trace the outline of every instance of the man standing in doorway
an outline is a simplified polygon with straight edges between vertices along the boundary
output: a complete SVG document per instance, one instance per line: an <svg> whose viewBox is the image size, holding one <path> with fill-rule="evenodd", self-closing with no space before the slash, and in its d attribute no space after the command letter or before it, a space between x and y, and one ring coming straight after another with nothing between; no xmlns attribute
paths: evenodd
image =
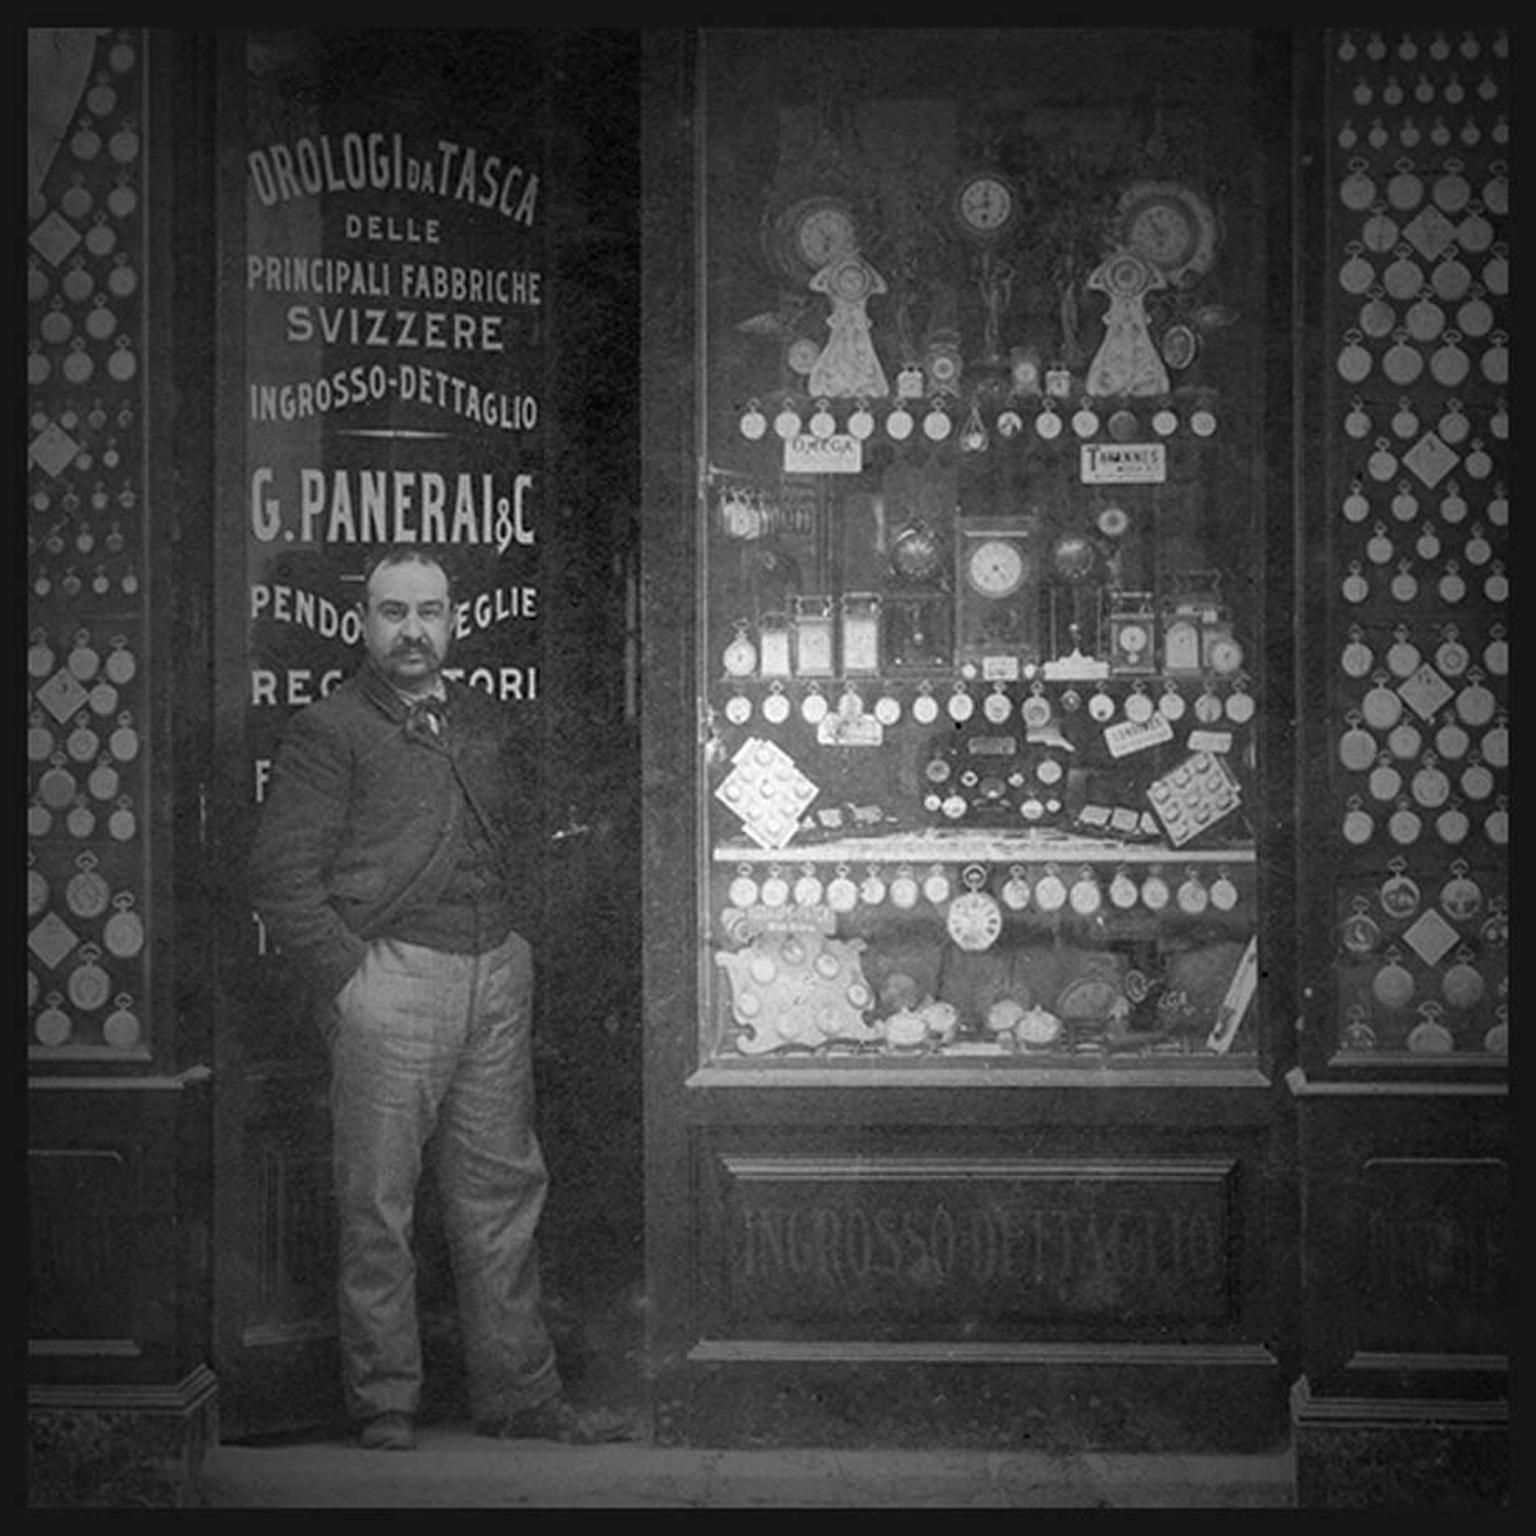
<svg viewBox="0 0 1536 1536"><path fill-rule="evenodd" d="M290 718L249 861L250 897L281 953L309 980L330 1054L334 1181L340 1228L338 1291L343 1387L365 1448L407 1450L414 1445L422 1372L411 1233L424 1146L436 1134L436 1161L462 1330L471 1411L481 1434L587 1443L624 1437L616 1416L576 1412L565 1396L542 1313L535 1236L548 1181L535 1130L531 1042L533 963L528 939L538 891L533 755L501 704L484 692L443 678L454 615L446 562L424 545L400 545L378 551L366 565L362 603L365 658L352 678Z"/></svg>

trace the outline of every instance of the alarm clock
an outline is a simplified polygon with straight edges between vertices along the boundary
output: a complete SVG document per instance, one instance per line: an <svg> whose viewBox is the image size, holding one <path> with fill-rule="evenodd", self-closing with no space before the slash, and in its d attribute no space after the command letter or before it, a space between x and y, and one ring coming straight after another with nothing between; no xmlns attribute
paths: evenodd
<svg viewBox="0 0 1536 1536"><path fill-rule="evenodd" d="M956 223L963 236L986 244L997 241L1016 228L1021 211L1019 194L1013 182L995 168L979 167L968 171L961 178L955 190L952 207Z"/></svg>
<svg viewBox="0 0 1536 1536"><path fill-rule="evenodd" d="M1039 562L1030 524L1017 518L962 523L957 527L956 554L957 658L961 663L978 661L987 656L1005 656L1038 661L1038 599Z"/></svg>

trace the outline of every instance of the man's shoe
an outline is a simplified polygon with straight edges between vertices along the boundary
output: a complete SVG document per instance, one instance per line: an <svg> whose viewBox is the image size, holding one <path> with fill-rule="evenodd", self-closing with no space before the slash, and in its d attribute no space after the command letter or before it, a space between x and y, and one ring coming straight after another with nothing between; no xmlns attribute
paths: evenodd
<svg viewBox="0 0 1536 1536"><path fill-rule="evenodd" d="M578 1411L561 1395L536 1405L480 1424L476 1431L482 1435L503 1439L545 1439L567 1444L590 1445L623 1441L635 1438L634 1426L625 1416L601 1409Z"/></svg>
<svg viewBox="0 0 1536 1536"><path fill-rule="evenodd" d="M414 1449L416 1442L414 1421L410 1415L397 1412L386 1412L366 1422L361 1428L358 1439L361 1448L375 1450L406 1451Z"/></svg>

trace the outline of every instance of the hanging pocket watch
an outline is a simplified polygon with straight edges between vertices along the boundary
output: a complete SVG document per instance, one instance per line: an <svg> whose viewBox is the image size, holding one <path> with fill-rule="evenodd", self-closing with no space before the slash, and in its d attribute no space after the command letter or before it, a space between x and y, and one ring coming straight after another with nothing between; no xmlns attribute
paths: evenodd
<svg viewBox="0 0 1536 1536"><path fill-rule="evenodd" d="M1368 172L1368 160L1356 156L1348 162L1347 169L1349 173L1340 184L1339 195L1343 206L1357 212L1364 212L1376 199L1376 187Z"/></svg>
<svg viewBox="0 0 1536 1536"><path fill-rule="evenodd" d="M1045 871L1037 882L1032 894L1037 907L1043 912L1057 912L1067 903L1068 892L1065 882L1061 879L1055 865L1046 865Z"/></svg>
<svg viewBox="0 0 1536 1536"><path fill-rule="evenodd" d="M1340 1047L1343 1052L1362 1053L1376 1050L1377 1038L1362 1009L1357 1006L1350 1009L1346 1016L1346 1024L1341 1034Z"/></svg>
<svg viewBox="0 0 1536 1536"><path fill-rule="evenodd" d="M1408 332L1401 328L1393 333L1393 344L1385 353L1382 360L1383 373L1391 382L1401 387L1414 383L1423 371L1424 363L1423 356L1416 347L1409 344Z"/></svg>
<svg viewBox="0 0 1536 1536"><path fill-rule="evenodd" d="M763 905L772 908L783 907L789 902L790 888L778 865L771 865L767 876L761 884L759 892L759 898Z"/></svg>
<svg viewBox="0 0 1536 1536"><path fill-rule="evenodd" d="M796 907L805 908L815 907L821 904L824 893L824 887L813 866L808 863L795 883L792 892L793 903Z"/></svg>
<svg viewBox="0 0 1536 1536"><path fill-rule="evenodd" d="M1388 868L1393 872L1379 889L1378 898L1383 911L1395 921L1404 921L1417 911L1421 900L1421 893L1418 884L1407 875L1405 861L1399 856L1389 861Z"/></svg>
<svg viewBox="0 0 1536 1536"><path fill-rule="evenodd" d="M93 1012L104 1006L111 996L111 979L106 970L97 963L101 952L95 945L87 944L81 947L81 962L71 971L66 984L66 992L71 1003L82 1012Z"/></svg>
<svg viewBox="0 0 1536 1536"><path fill-rule="evenodd" d="M919 885L908 866L902 865L888 887L892 904L903 910L909 910L915 906L920 894Z"/></svg>
<svg viewBox="0 0 1536 1536"><path fill-rule="evenodd" d="M963 724L971 718L975 710L975 702L965 682L956 681L946 705L947 713L956 724Z"/></svg>
<svg viewBox="0 0 1536 1536"><path fill-rule="evenodd" d="M1502 1007L1498 1010L1497 1021L1485 1034L1483 1038L1484 1049L1491 1054L1508 1055L1508 1035L1507 1010Z"/></svg>
<svg viewBox="0 0 1536 1536"><path fill-rule="evenodd" d="M1368 560L1375 565L1384 565L1390 562L1396 551L1384 523L1378 522L1373 526L1371 537L1366 541L1365 552Z"/></svg>
<svg viewBox="0 0 1536 1536"><path fill-rule="evenodd" d="M723 709L727 720L731 725L742 726L750 721L753 708L751 699L743 694L732 694L726 701Z"/></svg>
<svg viewBox="0 0 1536 1536"><path fill-rule="evenodd" d="M38 1043L46 1047L56 1047L64 1045L70 1038L73 1032L73 1023L69 1015L59 1006L64 1000L61 993L51 992L45 996L45 1006L34 1021L33 1031Z"/></svg>
<svg viewBox="0 0 1536 1536"><path fill-rule="evenodd" d="M114 1011L103 1021L102 1032L105 1043L113 1047L124 1048L137 1044L141 1035L141 1025L137 1016L132 1010L132 994L120 993L114 1000Z"/></svg>
<svg viewBox="0 0 1536 1536"><path fill-rule="evenodd" d="M1068 900L1073 912L1080 917L1092 916L1101 909L1103 898L1103 892L1091 867L1084 866L1069 889Z"/></svg>
<svg viewBox="0 0 1536 1536"><path fill-rule="evenodd" d="M1450 624L1443 633L1443 639L1435 653L1435 667L1444 677L1458 677L1467 670L1471 660L1470 652L1460 639L1456 626Z"/></svg>
<svg viewBox="0 0 1536 1536"><path fill-rule="evenodd" d="M1339 353L1336 364L1338 373L1348 383L1357 384L1363 382L1370 374L1373 364L1372 354L1361 344L1361 333L1357 328L1345 332L1344 344Z"/></svg>
<svg viewBox="0 0 1536 1536"><path fill-rule="evenodd" d="M1504 716L1500 714L1496 724L1480 739L1479 752L1485 762L1495 768L1500 769L1507 768L1509 763L1509 742L1507 722Z"/></svg>
<svg viewBox="0 0 1536 1536"><path fill-rule="evenodd" d="M1365 601L1370 592L1370 585L1361 568L1359 562L1350 562L1347 574L1340 584L1341 595L1346 602L1357 604Z"/></svg>
<svg viewBox="0 0 1536 1536"><path fill-rule="evenodd" d="M1400 846L1409 846L1416 842L1422 833L1422 819L1405 798L1399 798L1387 824L1388 836Z"/></svg>
<svg viewBox="0 0 1536 1536"><path fill-rule="evenodd" d="M914 426L914 418L903 403L898 402L886 417L885 426L888 436L894 441L901 442L910 437Z"/></svg>
<svg viewBox="0 0 1536 1536"><path fill-rule="evenodd" d="M811 682L801 703L800 712L803 720L810 725L819 725L829 712L828 702L817 683Z"/></svg>
<svg viewBox="0 0 1536 1536"><path fill-rule="evenodd" d="M859 885L858 892L861 904L872 907L881 905L886 898L887 888L877 866L871 865Z"/></svg>
<svg viewBox="0 0 1536 1536"><path fill-rule="evenodd" d="M145 933L143 921L133 909L133 896L125 891L117 894L111 901L115 911L103 927L103 942L109 954L120 959L129 959L138 955L144 947Z"/></svg>
<svg viewBox="0 0 1536 1536"><path fill-rule="evenodd" d="M781 725L787 721L791 712L791 703L779 681L774 681L770 686L770 690L761 707L764 719L770 724Z"/></svg>
<svg viewBox="0 0 1536 1536"><path fill-rule="evenodd" d="M1438 263L1430 275L1430 287L1443 302L1459 302L1469 290L1472 282L1472 274L1469 268L1454 255L1449 255Z"/></svg>
<svg viewBox="0 0 1536 1536"><path fill-rule="evenodd" d="M1465 922L1472 920L1481 909L1483 900L1481 886L1470 876L1469 867L1464 860L1458 859L1451 864L1451 875L1441 887L1438 900L1441 907L1454 921Z"/></svg>
<svg viewBox="0 0 1536 1536"><path fill-rule="evenodd" d="M1385 961L1372 978L1371 987L1372 994L1380 1005L1390 1010L1397 1010L1405 1007L1415 993L1415 984L1412 974L1402 965L1400 952L1394 946L1386 952Z"/></svg>
<svg viewBox="0 0 1536 1536"><path fill-rule="evenodd" d="M761 439L767 431L768 421L756 399L750 401L739 419L739 429L743 437L749 441L756 441Z"/></svg>
<svg viewBox="0 0 1536 1536"><path fill-rule="evenodd" d="M1419 1010L1420 1020L1409 1032L1406 1043L1409 1052L1415 1054L1444 1055L1454 1051L1454 1038L1441 1020L1441 1006L1432 999L1422 1004Z"/></svg>
<svg viewBox="0 0 1536 1536"><path fill-rule="evenodd" d="M1492 948L1503 948L1509 943L1509 927L1506 899L1501 895L1496 895L1489 900L1489 915L1479 929L1479 939L1486 946Z"/></svg>
<svg viewBox="0 0 1536 1536"><path fill-rule="evenodd" d="M1495 846L1502 847L1508 844L1508 813L1506 797L1500 796L1495 803L1495 809L1485 817L1483 825L1483 834L1488 841Z"/></svg>
<svg viewBox="0 0 1536 1536"><path fill-rule="evenodd" d="M931 687L926 681L919 685L919 691L912 704L912 714L915 722L923 726L930 726L937 720L939 712L938 700L933 696Z"/></svg>
<svg viewBox="0 0 1536 1536"><path fill-rule="evenodd" d="M949 901L952 894L952 887L950 878L943 866L936 864L931 866L922 883L922 895L933 906L940 907Z"/></svg>
<svg viewBox="0 0 1536 1536"><path fill-rule="evenodd" d="M980 865L971 865L964 871L962 882L967 889L950 902L946 916L946 929L952 941L961 949L968 952L979 952L991 948L1001 933L1003 920L1000 904L982 888L985 882L985 871Z"/></svg>
<svg viewBox="0 0 1536 1536"><path fill-rule="evenodd" d="M776 435L782 440L787 441L799 435L802 430L801 418L790 399L786 401L774 419L773 428Z"/></svg>
<svg viewBox="0 0 1536 1536"><path fill-rule="evenodd" d="M1389 648L1385 659L1388 671L1399 679L1405 679L1418 670L1422 660L1420 652L1409 637L1409 632L1405 626L1398 626L1393 633L1393 643Z"/></svg>
<svg viewBox="0 0 1536 1536"><path fill-rule="evenodd" d="M836 867L833 879L827 884L825 896L826 902L831 910L838 913L844 913L854 910L859 902L859 888L850 877L847 865L841 864Z"/></svg>
<svg viewBox="0 0 1536 1536"><path fill-rule="evenodd" d="M1437 584L1437 589L1442 601L1449 605L1456 605L1462 602L1466 595L1466 583L1460 572L1459 562L1453 559L1447 562Z"/></svg>
<svg viewBox="0 0 1536 1536"><path fill-rule="evenodd" d="M1377 672L1373 679L1374 686L1366 692L1361 702L1361 714L1364 722L1374 730L1385 731L1395 725L1401 717L1403 706L1401 696L1393 689L1387 686L1389 676L1384 672Z"/></svg>
<svg viewBox="0 0 1536 1536"><path fill-rule="evenodd" d="M1111 905L1121 911L1129 910L1135 906L1139 898L1139 889L1123 867L1117 870L1110 883L1108 893Z"/></svg>
<svg viewBox="0 0 1536 1536"><path fill-rule="evenodd" d="M1445 331L1442 336L1440 345L1431 355L1429 364L1431 375L1436 383L1448 388L1456 387L1465 381L1470 370L1470 357L1460 346L1461 333L1453 328Z"/></svg>
<svg viewBox="0 0 1536 1536"><path fill-rule="evenodd" d="M1153 868L1143 880L1140 892L1141 903L1148 911L1159 912L1165 909L1172 898L1172 892L1166 880L1157 868Z"/></svg>
<svg viewBox="0 0 1536 1536"><path fill-rule="evenodd" d="M1492 248L1492 255L1482 268L1481 277L1487 292L1501 298L1507 296L1509 287L1508 274L1508 247L1502 242L1497 242Z"/></svg>
<svg viewBox="0 0 1536 1536"><path fill-rule="evenodd" d="M1340 942L1345 951L1357 957L1363 957L1375 952L1382 942L1383 934L1379 923L1370 915L1368 899L1363 895L1357 895L1352 902L1350 911L1340 925Z"/></svg>
<svg viewBox="0 0 1536 1536"><path fill-rule="evenodd" d="M1409 337L1418 343L1427 343L1436 339L1445 328L1446 317L1442 308L1429 297L1430 290L1425 289L1406 312L1404 318L1405 328ZM1412 433L1402 433L1403 437Z"/></svg>
<svg viewBox="0 0 1536 1536"><path fill-rule="evenodd" d="M739 866L727 889L727 899L731 906L744 910L751 908L757 904L759 897L759 889L756 881L752 878L751 866L744 864Z"/></svg>
<svg viewBox="0 0 1536 1536"><path fill-rule="evenodd" d="M1385 254L1393 250L1398 242L1400 231L1397 222L1386 212L1384 204L1378 202L1362 225L1360 242L1363 248L1377 254Z"/></svg>
<svg viewBox="0 0 1536 1536"><path fill-rule="evenodd" d="M32 862L32 857L29 852L28 881L28 895L27 902L29 919L39 916L47 907L51 893L48 880L40 870L36 869Z"/></svg>
<svg viewBox="0 0 1536 1536"><path fill-rule="evenodd" d="M1423 270L1412 255L1411 248L1406 244L1400 244L1396 249L1393 260L1382 273L1382 284L1389 297L1405 303L1414 298L1424 286L1425 278Z"/></svg>
<svg viewBox="0 0 1536 1536"><path fill-rule="evenodd" d="M1361 714L1352 710L1346 718L1347 729L1341 735L1338 747L1339 760L1347 770L1354 772L1364 771L1374 763L1378 751L1376 738L1361 726Z"/></svg>
<svg viewBox="0 0 1536 1536"><path fill-rule="evenodd" d="M1027 908L1030 902L1031 894L1023 866L1015 864L1011 866L1000 893L1003 904L1013 911L1021 911Z"/></svg>
<svg viewBox="0 0 1536 1536"><path fill-rule="evenodd" d="M1482 727L1493 719L1497 706L1497 698L1482 682L1483 673L1478 669L1474 669L1468 673L1469 683L1456 694L1455 706L1457 714L1464 723L1472 727Z"/></svg>
<svg viewBox="0 0 1536 1536"><path fill-rule="evenodd" d="M1402 781L1400 772L1392 763L1388 753L1381 753L1370 773L1367 783L1368 792L1373 800L1383 803L1394 801L1401 791Z"/></svg>
<svg viewBox="0 0 1536 1536"><path fill-rule="evenodd" d="M1457 227L1456 241L1463 252L1478 254L1488 249L1493 242L1494 232L1491 223L1484 215L1481 203L1472 203L1468 214Z"/></svg>
<svg viewBox="0 0 1536 1536"><path fill-rule="evenodd" d="M1348 522L1357 524L1364 521L1370 510L1370 502L1364 494L1360 481L1352 482L1351 487L1341 503L1342 514Z"/></svg>
<svg viewBox="0 0 1536 1536"><path fill-rule="evenodd" d="M1436 831L1441 841L1449 846L1456 846L1464 842L1470 831L1470 820L1459 801L1454 801L1436 817Z"/></svg>
<svg viewBox="0 0 1536 1536"><path fill-rule="evenodd" d="M110 888L97 869L97 859L89 852L83 852L76 860L77 872L68 882L65 889L66 904L75 916L87 920L93 920L106 911L110 900Z"/></svg>
<svg viewBox="0 0 1536 1536"><path fill-rule="evenodd" d="M1443 770L1439 768L1433 754L1428 752L1410 782L1410 794L1417 804L1426 809L1438 809L1448 802L1451 792L1450 780Z"/></svg>

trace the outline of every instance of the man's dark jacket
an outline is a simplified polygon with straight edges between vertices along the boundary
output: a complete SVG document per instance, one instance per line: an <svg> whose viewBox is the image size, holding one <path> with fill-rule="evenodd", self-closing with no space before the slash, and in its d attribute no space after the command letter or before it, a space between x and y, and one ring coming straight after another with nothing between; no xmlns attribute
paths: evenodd
<svg viewBox="0 0 1536 1536"><path fill-rule="evenodd" d="M530 857L538 806L533 752L512 729L510 711L481 690L448 680L446 745L406 729L407 703L370 661L352 677L289 719L248 864L248 893L271 938L308 984L318 1002L335 998L361 962L370 939L386 931L391 917L406 906L431 905L452 873L460 817L473 814L466 792L488 825L515 912L514 925L527 936L532 930L537 892L536 864Z"/></svg>

